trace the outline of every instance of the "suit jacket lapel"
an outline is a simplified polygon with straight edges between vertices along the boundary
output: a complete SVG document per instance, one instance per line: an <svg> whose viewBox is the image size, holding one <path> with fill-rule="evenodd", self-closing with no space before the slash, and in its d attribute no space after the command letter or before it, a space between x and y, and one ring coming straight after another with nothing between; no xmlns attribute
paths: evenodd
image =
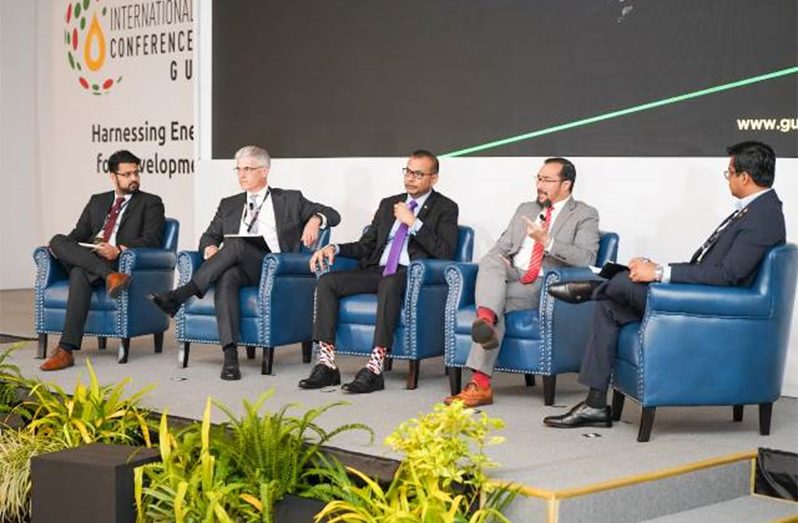
<svg viewBox="0 0 798 523"><path fill-rule="evenodd" d="M576 204L572 197L570 198L559 213L555 222L551 224L550 235L551 238L555 238L564 225L573 215Z"/></svg>
<svg viewBox="0 0 798 523"><path fill-rule="evenodd" d="M424 203L422 207L416 215L417 218L423 220L429 213L435 202L437 198L437 194L433 189L429 196Z"/></svg>
<svg viewBox="0 0 798 523"><path fill-rule="evenodd" d="M271 188L269 192L274 216L280 250L284 252L291 251L291 245L286 244L286 231L282 228L288 223L288 218L286 215L285 202L282 191L277 189Z"/></svg>
<svg viewBox="0 0 798 523"><path fill-rule="evenodd" d="M133 194L127 204L118 227L117 234L121 231L128 219L136 209L139 203L140 198L137 198L138 193L133 193ZM112 197L111 205L113 205L113 200L116 199Z"/></svg>
<svg viewBox="0 0 798 523"><path fill-rule="evenodd" d="M237 234L239 230L241 221L246 203L246 192L241 192L233 201L229 208L225 210L224 223L223 228L226 234Z"/></svg>

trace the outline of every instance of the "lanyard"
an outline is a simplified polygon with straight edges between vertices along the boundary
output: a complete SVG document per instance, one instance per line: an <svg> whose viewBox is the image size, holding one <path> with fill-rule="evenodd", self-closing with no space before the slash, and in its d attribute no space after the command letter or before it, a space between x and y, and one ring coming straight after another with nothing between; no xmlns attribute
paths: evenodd
<svg viewBox="0 0 798 523"><path fill-rule="evenodd" d="M267 189L263 199L255 211L253 215L249 224L246 224L246 220L243 224L247 225L246 229L247 233L251 232L253 227L256 222L260 212L265 202L269 197L270 193L270 189ZM249 213L251 202L249 202L246 208L248 216Z"/></svg>

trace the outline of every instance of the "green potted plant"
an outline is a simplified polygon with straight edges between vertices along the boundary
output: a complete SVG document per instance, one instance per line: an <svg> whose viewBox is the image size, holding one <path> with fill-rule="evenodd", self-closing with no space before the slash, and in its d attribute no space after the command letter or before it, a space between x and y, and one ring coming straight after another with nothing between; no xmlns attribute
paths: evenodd
<svg viewBox="0 0 798 523"><path fill-rule="evenodd" d="M345 424L327 432L314 421L329 409L345 404L340 402L307 411L299 417L289 415L288 411L298 405L289 404L274 412L262 412L265 403L274 393L269 389L253 403L244 400L244 414L238 418L228 407L208 399L201 425L191 425L177 432L170 431L164 414L159 433L162 462L138 469L134 478L139 521L169 521L184 522L201 521L212 512L217 521L273 521L275 504L290 494L302 495L310 486L309 471L314 469L321 455L321 447L343 431L364 430L374 437L371 429L361 424ZM214 426L209 423L213 404L229 418L222 424Z"/></svg>
<svg viewBox="0 0 798 523"><path fill-rule="evenodd" d="M431 413L403 423L386 439L386 444L405 456L394 478L386 488L359 471L333 464L316 469L316 473L328 480L314 488L314 495L329 501L324 510L316 515L316 521L343 522L351 521L368 522L409 522L432 521L444 523L484 523L509 521L500 513L512 500L517 492L512 486L489 481L485 470L497 466L485 453L485 447L503 442L503 437L489 435L504 426L502 421L463 407L462 402L456 402L450 406L436 405Z"/></svg>

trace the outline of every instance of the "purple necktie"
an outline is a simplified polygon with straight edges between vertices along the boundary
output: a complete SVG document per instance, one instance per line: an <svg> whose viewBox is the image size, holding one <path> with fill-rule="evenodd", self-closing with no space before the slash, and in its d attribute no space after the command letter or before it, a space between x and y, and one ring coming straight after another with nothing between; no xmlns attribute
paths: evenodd
<svg viewBox="0 0 798 523"><path fill-rule="evenodd" d="M388 257L383 274L385 276L395 274L398 267L400 255L408 233L408 225L401 223L396 232L392 241ZM418 205L416 201L411 199L407 207L413 212Z"/></svg>

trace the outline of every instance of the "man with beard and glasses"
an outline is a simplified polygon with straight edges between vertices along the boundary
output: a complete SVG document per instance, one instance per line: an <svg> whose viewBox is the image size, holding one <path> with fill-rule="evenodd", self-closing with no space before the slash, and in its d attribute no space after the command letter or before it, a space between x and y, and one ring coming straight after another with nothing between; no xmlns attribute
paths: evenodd
<svg viewBox="0 0 798 523"><path fill-rule="evenodd" d="M598 210L572 198L576 175L575 166L565 158L548 158L536 176L537 197L535 201L525 202L518 207L508 226L491 250L480 260L475 292L477 316L472 325L472 344L466 364L472 371L472 379L459 394L445 398L444 403L449 404L456 400L462 401L468 408L494 403L491 377L501 346L505 328L504 315L509 312L538 308L541 289L541 275L548 267L569 266L587 266L595 263L599 245Z"/></svg>
<svg viewBox="0 0 798 523"><path fill-rule="evenodd" d="M395 329L398 322L407 280L406 267L413 261L419 259L452 259L458 239L458 205L432 188L438 181L439 162L435 155L425 150L416 150L410 156L403 171L405 192L385 198L381 201L370 225L358 241L327 246L315 252L310 261L312 271L324 264L332 265L336 255L359 259L360 269L348 271L330 272L319 278L316 295L316 313L313 336L319 345L318 360L309 377L300 381L298 386L304 389L318 389L340 383L340 373L335 362L336 331L340 298L354 294L377 293L377 311L372 354L366 366L359 371L353 381L342 386L343 390L350 393L369 393L384 389L383 371L385 358L393 343Z"/></svg>
<svg viewBox="0 0 798 523"><path fill-rule="evenodd" d="M546 417L543 424L557 428L573 428L585 426L612 427L611 412L606 400L616 353L618 334L622 326L642 319L645 312L649 282L662 282L724 286L750 286L756 277L760 263L770 249L785 242L786 232L782 203L774 189L776 157L772 148L764 143L749 141L727 147L728 166L724 173L730 193L735 199L735 209L717 228L694 254L689 262L662 264L638 256L629 261L628 268L603 281L564 282L551 285L548 294L570 303L583 303L589 300L596 300L588 341L581 364L579 382L589 388L586 398L565 414ZM675 339L684 333L674 332Z"/></svg>
<svg viewBox="0 0 798 523"><path fill-rule="evenodd" d="M91 298L92 287L104 283L109 297L116 298L131 284L131 277L117 271L119 254L130 247L161 247L164 223L164 206L160 197L140 191L140 159L127 150L120 150L110 156L108 162L110 178L115 190L93 195L83 211L73 231L67 235L59 234L53 237L49 244L49 250L69 275L69 290L63 332L56 348L39 368L44 371L60 370L74 365L73 351L80 349Z"/></svg>

